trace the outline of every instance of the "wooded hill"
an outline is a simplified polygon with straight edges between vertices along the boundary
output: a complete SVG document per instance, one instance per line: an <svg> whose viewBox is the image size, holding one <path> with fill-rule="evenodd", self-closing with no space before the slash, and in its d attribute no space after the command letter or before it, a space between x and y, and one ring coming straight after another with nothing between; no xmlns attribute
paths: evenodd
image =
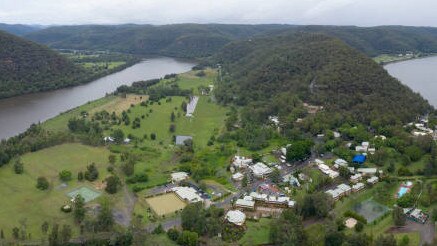
<svg viewBox="0 0 437 246"><path fill-rule="evenodd" d="M365 53L369 56L376 56L380 54L393 54L404 53L408 51L426 53L437 53L437 28L423 27L390 26L368 27L342 26L305 26L283 25L233 25L211 24L177 24L160 26L146 25L113 25L56 26L30 33L26 37L37 42L45 44L55 48L90 50L106 50L147 55L162 55L180 57L203 57L213 54L228 43L238 40L245 40L258 36L269 36L283 33L312 32L318 32L339 38L351 46Z"/></svg>
<svg viewBox="0 0 437 246"><path fill-rule="evenodd" d="M44 46L23 39L4 32L0 31L0 98L8 97L21 94L61 88L86 82L89 75L85 70L75 65L64 57Z"/></svg>
<svg viewBox="0 0 437 246"><path fill-rule="evenodd" d="M323 105L329 111L339 113L345 118L350 117L361 122L369 123L374 120L387 123L404 122L412 120L418 115L430 110L431 106L419 95L390 76L384 69L362 53L350 47L340 40L320 34L296 33L233 43L227 46L212 60L212 64L221 63L223 67L223 80L219 85L215 94L221 102L250 106L252 118L258 115L258 119L266 119L270 115L276 115L285 108L292 107L293 102L292 98L297 98L301 101L317 105Z"/></svg>
<svg viewBox="0 0 437 246"><path fill-rule="evenodd" d="M19 36L22 36L29 33L40 30L44 28L43 26L35 25L30 25L14 24L10 24L0 23L0 30Z"/></svg>
<svg viewBox="0 0 437 246"><path fill-rule="evenodd" d="M52 27L27 35L29 39L57 48L79 49L86 50L106 50L147 55L162 55L178 57L199 57L208 56L214 53L231 41L239 39L244 39L267 30L275 30L281 28L283 25L228 25L212 24L208 25L194 24L176 24L159 26L147 25L94 25L72 26L62 26Z"/></svg>

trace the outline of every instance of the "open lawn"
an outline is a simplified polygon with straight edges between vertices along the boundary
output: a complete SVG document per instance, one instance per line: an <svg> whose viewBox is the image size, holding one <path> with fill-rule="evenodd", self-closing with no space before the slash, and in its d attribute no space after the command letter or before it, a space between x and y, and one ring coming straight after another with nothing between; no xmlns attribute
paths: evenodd
<svg viewBox="0 0 437 246"><path fill-rule="evenodd" d="M170 214L183 209L186 205L186 203L182 201L173 193L167 193L165 194L160 195L153 197L147 198L146 201L154 212L159 216Z"/></svg>
<svg viewBox="0 0 437 246"><path fill-rule="evenodd" d="M106 111L110 113L114 112L118 115L120 115L123 111L127 110L132 106L130 105L135 105L139 104L144 101L147 101L148 97L149 96L142 96L131 94L126 95L126 97L116 96L115 96L111 98L113 99L101 105L95 107L88 112L91 115L97 112L105 110Z"/></svg>
<svg viewBox="0 0 437 246"><path fill-rule="evenodd" d="M123 65L127 63L123 61L116 61L112 62L82 62L78 64L87 69L113 69Z"/></svg>
<svg viewBox="0 0 437 246"><path fill-rule="evenodd" d="M271 219L263 218L258 221L259 222L251 221L247 221L246 224L247 228L246 232L242 238L240 239L239 243L243 245L259 245L268 244L270 241L269 237L270 231L270 227Z"/></svg>
<svg viewBox="0 0 437 246"><path fill-rule="evenodd" d="M35 152L23 155L21 159L24 164L24 173L19 175L14 173L11 164L0 169L0 194L2 194L2 206L0 206L0 228L4 230L6 238L10 239L12 235L12 228L16 226L20 228L23 221L26 225L26 232L31 234L33 240L41 237L41 224L45 221L50 223L67 224L73 225L73 215L60 212L60 206L67 204L70 199L66 194L79 186L85 186L94 187L92 183L88 182L78 182L76 178L78 171L83 171L92 162L96 163L99 170L101 181L106 175L106 165L108 158L109 151L104 148L96 148L78 144L63 144ZM73 180L68 182L68 187L62 187L57 174L64 169L73 172ZM40 176L44 176L50 181L50 189L46 191L41 191L36 188L36 179ZM74 233L78 234L78 228L74 226Z"/></svg>
<svg viewBox="0 0 437 246"><path fill-rule="evenodd" d="M406 236L410 239L409 240L408 246L413 246L420 245L420 233L418 232L410 232L408 233L398 233L394 234L395 237L398 243L398 245L402 245L401 243L404 236Z"/></svg>

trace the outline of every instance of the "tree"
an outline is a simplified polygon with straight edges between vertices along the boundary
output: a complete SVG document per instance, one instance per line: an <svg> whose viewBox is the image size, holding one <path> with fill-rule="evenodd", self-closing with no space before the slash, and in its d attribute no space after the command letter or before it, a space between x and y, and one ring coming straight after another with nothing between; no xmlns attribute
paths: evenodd
<svg viewBox="0 0 437 246"><path fill-rule="evenodd" d="M110 231L112 228L114 224L114 221L112 213L112 209L108 201L104 201L101 205L101 208L99 213L97 217L97 223L96 221L97 227L100 231Z"/></svg>
<svg viewBox="0 0 437 246"><path fill-rule="evenodd" d="M22 174L24 171L24 166L20 159L17 159L14 163L14 172L17 174Z"/></svg>
<svg viewBox="0 0 437 246"><path fill-rule="evenodd" d="M4 239L5 237L4 236L4 232L2 228L0 231L0 239Z"/></svg>
<svg viewBox="0 0 437 246"><path fill-rule="evenodd" d="M78 181L83 181L84 177L84 175L82 171L80 171L79 170L78 175L77 177Z"/></svg>
<svg viewBox="0 0 437 246"><path fill-rule="evenodd" d="M60 235L61 238L60 239L62 245L67 245L70 240L72 236L72 230L70 225L63 225Z"/></svg>
<svg viewBox="0 0 437 246"><path fill-rule="evenodd" d="M345 235L344 233L337 230L336 226L330 225L332 226L328 226L325 235L325 246L335 246L342 245L342 244L345 239ZM344 225L343 220L341 224Z"/></svg>
<svg viewBox="0 0 437 246"><path fill-rule="evenodd" d="M190 204L183 209L181 213L182 228L185 230L194 231L200 234L204 233L206 229L206 220L204 216L204 212L200 203L193 203L195 204Z"/></svg>
<svg viewBox="0 0 437 246"><path fill-rule="evenodd" d="M174 112L172 110L171 117L170 115L171 122L174 122L176 117Z"/></svg>
<svg viewBox="0 0 437 246"><path fill-rule="evenodd" d="M394 234L383 235L385 234L380 234L376 239L374 243L374 246L396 246L397 244L396 240L393 235ZM405 245L407 246L409 244Z"/></svg>
<svg viewBox="0 0 437 246"><path fill-rule="evenodd" d="M161 234L165 232L163 228L161 222L152 232L152 234Z"/></svg>
<svg viewBox="0 0 437 246"><path fill-rule="evenodd" d="M355 230L356 232L360 232L364 229L364 225L363 222L359 221L358 220L355 226Z"/></svg>
<svg viewBox="0 0 437 246"><path fill-rule="evenodd" d="M398 206L395 206L392 213L393 220L395 225L398 226L404 226L406 222L406 217L404 213L402 208Z"/></svg>
<svg viewBox="0 0 437 246"><path fill-rule="evenodd" d="M364 233L357 233L349 236L346 241L348 243L345 245L350 246L370 246L372 242L371 238Z"/></svg>
<svg viewBox="0 0 437 246"><path fill-rule="evenodd" d="M180 234L178 230L174 228L170 228L167 232L167 236L173 241L177 241L179 237Z"/></svg>
<svg viewBox="0 0 437 246"><path fill-rule="evenodd" d="M178 241L178 244L186 246L196 246L198 243L198 234L195 232L184 230L179 237L177 243Z"/></svg>
<svg viewBox="0 0 437 246"><path fill-rule="evenodd" d="M36 188L42 190L47 190L49 187L49 183L47 179L48 178L42 177L38 177L37 180Z"/></svg>
<svg viewBox="0 0 437 246"><path fill-rule="evenodd" d="M302 222L302 219L298 216L291 210L285 210L278 219L273 220L271 224L270 237L270 241L275 245L285 245L296 246L305 245L306 239Z"/></svg>
<svg viewBox="0 0 437 246"><path fill-rule="evenodd" d="M415 196L410 192L405 194L402 197L398 198L397 203L397 205L403 208L413 207L415 200Z"/></svg>
<svg viewBox="0 0 437 246"><path fill-rule="evenodd" d="M81 195L77 195L74 200L73 208L73 212L74 218L77 223L80 223L84 220L86 211L84 207L85 205L85 203L84 199Z"/></svg>
<svg viewBox="0 0 437 246"><path fill-rule="evenodd" d="M176 131L176 125L175 124L171 124L169 128L169 130L172 134L173 133Z"/></svg>
<svg viewBox="0 0 437 246"><path fill-rule="evenodd" d="M17 240L19 239L19 231L20 231L18 227L14 227L12 230L12 234L14 239Z"/></svg>
<svg viewBox="0 0 437 246"><path fill-rule="evenodd" d="M307 217L315 216L321 218L326 217L331 209L332 209L334 203L331 197L324 193L319 192L319 193L310 194L305 196L304 199L301 212L304 218L309 218Z"/></svg>
<svg viewBox="0 0 437 246"><path fill-rule="evenodd" d="M118 177L116 176L110 176L105 179L106 183L106 185L105 190L110 194L115 194L117 192L120 181Z"/></svg>
<svg viewBox="0 0 437 246"><path fill-rule="evenodd" d="M402 238L400 243L399 246L409 246L410 242L410 237L409 239L408 235L404 235Z"/></svg>
<svg viewBox="0 0 437 246"><path fill-rule="evenodd" d="M304 160L310 156L311 154L311 149L314 144L312 140L306 139L308 140L302 140L294 141L291 145L291 146L287 148L287 152L286 157L288 162L300 161Z"/></svg>
<svg viewBox="0 0 437 246"><path fill-rule="evenodd" d="M61 245L61 244L59 236L59 226L58 224L54 224L52 227L52 229L48 239L49 241L49 245L52 246L56 246Z"/></svg>
<svg viewBox="0 0 437 246"><path fill-rule="evenodd" d="M128 160L124 162L122 166L122 169L126 176L130 176L134 174L134 168L135 164L133 160Z"/></svg>
<svg viewBox="0 0 437 246"><path fill-rule="evenodd" d="M124 133L121 129L117 129L113 132L112 136L114 139L115 143L119 144L123 143L125 137Z"/></svg>
<svg viewBox="0 0 437 246"><path fill-rule="evenodd" d="M64 182L70 181L72 178L72 172L67 170L62 170L59 174L59 179Z"/></svg>
<svg viewBox="0 0 437 246"><path fill-rule="evenodd" d="M96 180L98 178L99 174L98 170L95 164L96 163L93 163L89 165L88 164L87 169L84 174L84 178L89 181L91 182Z"/></svg>
<svg viewBox="0 0 437 246"><path fill-rule="evenodd" d="M156 140L157 135L155 133L151 133L150 136L151 141L152 140Z"/></svg>
<svg viewBox="0 0 437 246"><path fill-rule="evenodd" d="M41 231L43 235L47 235L49 228L49 224L46 220L41 226Z"/></svg>
<svg viewBox="0 0 437 246"><path fill-rule="evenodd" d="M339 172L340 176L346 179L349 179L351 175L351 174L348 168L346 167L340 166L339 168Z"/></svg>
<svg viewBox="0 0 437 246"><path fill-rule="evenodd" d="M276 168L275 167L270 175L270 177L271 181L277 184L281 182L282 181L281 179L281 175L280 171Z"/></svg>
<svg viewBox="0 0 437 246"><path fill-rule="evenodd" d="M114 154L110 154L108 158L110 164L113 165L115 164L116 160L116 156Z"/></svg>

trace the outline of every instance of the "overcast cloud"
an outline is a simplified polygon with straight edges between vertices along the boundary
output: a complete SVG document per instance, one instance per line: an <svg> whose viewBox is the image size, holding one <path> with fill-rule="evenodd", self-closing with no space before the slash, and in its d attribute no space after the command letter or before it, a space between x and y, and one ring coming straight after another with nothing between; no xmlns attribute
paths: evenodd
<svg viewBox="0 0 437 246"><path fill-rule="evenodd" d="M227 23L250 24L269 23L292 24L321 24L366 26L385 25L437 26L437 0L431 0L278 0L143 0L0 0L0 22L7 23L72 25L73 24L113 24L128 23L151 24L192 23Z"/></svg>

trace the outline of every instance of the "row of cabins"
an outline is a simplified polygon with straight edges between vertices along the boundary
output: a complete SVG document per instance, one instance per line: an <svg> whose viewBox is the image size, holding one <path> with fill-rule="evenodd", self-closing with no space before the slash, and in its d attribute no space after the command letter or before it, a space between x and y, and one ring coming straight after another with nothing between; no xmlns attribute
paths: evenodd
<svg viewBox="0 0 437 246"><path fill-rule="evenodd" d="M339 172L333 170L328 166L321 160L320 159L316 159L315 162L321 172L327 175L332 179L334 179L338 177L339 176Z"/></svg>
<svg viewBox="0 0 437 246"><path fill-rule="evenodd" d="M238 208L244 209L253 210L255 209L255 205L268 206L280 207L285 208L290 208L295 206L295 201L291 200L289 197L283 196L269 195L261 193L255 192L251 192L250 195L244 197L239 199L235 202L235 206Z"/></svg>
<svg viewBox="0 0 437 246"><path fill-rule="evenodd" d="M355 183L351 186L350 186L346 184L341 184L339 185L334 189L327 190L325 193L330 195L334 200L338 200L345 196L349 195L352 192L358 192L364 189L365 189L365 184L361 182L352 182ZM378 177L374 176L366 180L369 185L371 185L375 184L379 181ZM360 181L363 177L359 174L358 174L360 178ZM356 180L355 177L354 180Z"/></svg>

